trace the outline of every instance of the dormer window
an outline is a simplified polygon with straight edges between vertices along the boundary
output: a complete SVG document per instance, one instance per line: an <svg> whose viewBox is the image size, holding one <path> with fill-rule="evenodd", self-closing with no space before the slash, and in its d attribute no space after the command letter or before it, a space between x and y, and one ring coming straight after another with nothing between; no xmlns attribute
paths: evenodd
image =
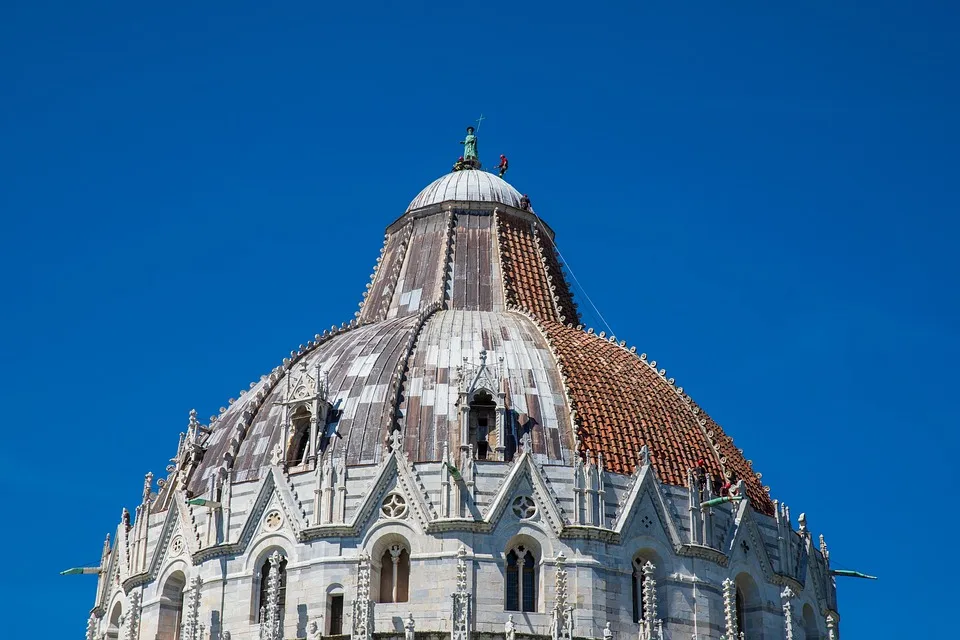
<svg viewBox="0 0 960 640"><path fill-rule="evenodd" d="M490 451L489 436L496 429L496 404L491 394L485 391L479 391L474 397L470 405L469 418L470 422L469 437L469 442L473 447L477 460L486 460Z"/></svg>
<svg viewBox="0 0 960 640"><path fill-rule="evenodd" d="M310 432L311 413L306 407L300 406L294 413L291 419L293 437L291 439L291 445L288 451L287 466L296 466L305 464L307 455Z"/></svg>

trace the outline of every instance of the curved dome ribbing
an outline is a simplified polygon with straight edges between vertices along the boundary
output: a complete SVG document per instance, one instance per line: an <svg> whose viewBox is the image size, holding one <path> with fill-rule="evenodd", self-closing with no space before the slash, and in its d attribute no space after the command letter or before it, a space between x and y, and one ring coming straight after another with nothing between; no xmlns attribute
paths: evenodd
<svg viewBox="0 0 960 640"><path fill-rule="evenodd" d="M436 180L422 190L411 202L406 211L410 211L447 201L493 202L520 208L521 195L514 187L495 175L481 170L463 170L450 173Z"/></svg>
<svg viewBox="0 0 960 640"><path fill-rule="evenodd" d="M467 170L449 174L429 185L411 204L411 211L391 226L355 327L321 341L256 386L220 418L205 443L205 454L189 485L201 492L217 469L229 465L237 481L257 479L270 464L271 452L282 440L282 396L295 367L320 368L328 375L328 401L342 411L331 453L351 465L375 463L388 431L398 427L405 433L404 446L413 462L433 462L462 445L458 401L462 387L460 367L476 366L483 350L504 392L507 419L531 431L533 452L549 463L572 464L574 451L592 459L601 452L608 471L630 474L638 467L641 447L647 445L660 479L670 484L685 485L688 470L702 458L716 486L731 475L744 481L753 506L766 514L774 511L771 500L748 462L722 429L646 362L625 348L575 328L580 319L553 246L552 231L525 211L496 209L497 204L519 205L519 193L501 179L481 171ZM446 201L471 203L443 211L423 208ZM516 439L499 444L516 448Z"/></svg>

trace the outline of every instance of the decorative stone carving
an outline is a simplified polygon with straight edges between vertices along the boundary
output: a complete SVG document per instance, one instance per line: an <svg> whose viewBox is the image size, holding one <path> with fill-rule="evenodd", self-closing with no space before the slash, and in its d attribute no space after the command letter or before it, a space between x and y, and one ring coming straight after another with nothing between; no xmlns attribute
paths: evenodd
<svg viewBox="0 0 960 640"><path fill-rule="evenodd" d="M553 640L572 640L573 622L572 612L574 608L567 605L567 571L565 567L565 555L561 552L556 559L555 594L555 599L551 627L551 635Z"/></svg>
<svg viewBox="0 0 960 640"><path fill-rule="evenodd" d="M97 619L95 615L91 614L88 619L86 630L85 640L97 640Z"/></svg>
<svg viewBox="0 0 960 640"><path fill-rule="evenodd" d="M282 614L280 606L280 569L283 559L279 551L274 551L269 557L269 565L266 595L266 603L261 610L261 619L259 633L260 640L282 640Z"/></svg>
<svg viewBox="0 0 960 640"><path fill-rule="evenodd" d="M530 496L520 496L515 498L512 504L513 513L520 519L527 519L531 518L535 515L537 510L535 501Z"/></svg>
<svg viewBox="0 0 960 640"><path fill-rule="evenodd" d="M644 577L642 595L644 607L644 617L641 623L640 640L663 640L663 632L662 621L658 619L656 581L654 577L655 565L648 561L642 567Z"/></svg>
<svg viewBox="0 0 960 640"><path fill-rule="evenodd" d="M514 616L510 614L507 621L504 626L505 640L516 640L516 625L514 622Z"/></svg>
<svg viewBox="0 0 960 640"><path fill-rule="evenodd" d="M264 528L268 531L275 531L279 529L283 522L282 514L277 510L275 509L268 512L264 520Z"/></svg>
<svg viewBox="0 0 960 640"><path fill-rule="evenodd" d="M365 552L361 552L358 560L357 583L357 596L353 608L353 621L352 640L372 640L373 632L373 624L372 607L370 599L370 558Z"/></svg>
<svg viewBox="0 0 960 640"><path fill-rule="evenodd" d="M189 583L187 595L185 597L185 607L184 620L182 627L181 640L202 640L203 636L203 627L200 623L200 611L202 580L199 576L194 576Z"/></svg>
<svg viewBox="0 0 960 640"><path fill-rule="evenodd" d="M613 640L613 634L611 628L611 623L606 621L603 631L603 640Z"/></svg>
<svg viewBox="0 0 960 640"><path fill-rule="evenodd" d="M792 605L791 601L794 596L794 594L788 585L781 593L781 597L783 601L782 607L784 615L785 635L785 640L793 640L794 638L793 632L792 609ZM800 521L804 523L805 519L801 513Z"/></svg>
<svg viewBox="0 0 960 640"><path fill-rule="evenodd" d="M727 640L735 640L738 636L737 622L735 613L736 601L736 587L734 581L728 578L722 583L723 589L723 596L725 623L725 633L724 638Z"/></svg>
<svg viewBox="0 0 960 640"><path fill-rule="evenodd" d="M389 493L384 499L381 505L381 512L385 517L395 519L402 518L406 515L408 507L406 501L403 496L398 493Z"/></svg>
<svg viewBox="0 0 960 640"><path fill-rule="evenodd" d="M837 640L837 618L832 612L827 614L826 618L827 634L827 640Z"/></svg>
<svg viewBox="0 0 960 640"><path fill-rule="evenodd" d="M313 620L308 623L307 628L307 634L306 636L307 640L321 640L322 636L321 628L318 620Z"/></svg>
<svg viewBox="0 0 960 640"><path fill-rule="evenodd" d="M455 593L452 595L453 603L451 640L469 640L470 632L470 594L467 588L467 576L466 549L462 544L457 551L457 584Z"/></svg>
<svg viewBox="0 0 960 640"><path fill-rule="evenodd" d="M128 609L123 627L123 640L137 640L139 633L139 629L141 610L141 594L138 590L130 593Z"/></svg>

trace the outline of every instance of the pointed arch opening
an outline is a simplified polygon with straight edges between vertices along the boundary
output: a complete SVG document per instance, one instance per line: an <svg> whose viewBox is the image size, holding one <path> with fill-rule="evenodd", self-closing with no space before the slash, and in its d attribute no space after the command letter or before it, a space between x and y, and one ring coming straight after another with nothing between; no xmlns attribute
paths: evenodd
<svg viewBox="0 0 960 640"><path fill-rule="evenodd" d="M186 578L184 573L178 570L173 572L165 581L161 591L157 640L180 640L184 594L186 586Z"/></svg>
<svg viewBox="0 0 960 640"><path fill-rule="evenodd" d="M802 612L803 626L805 640L820 640L820 636L815 613L813 607L808 603L803 606Z"/></svg>
<svg viewBox="0 0 960 640"><path fill-rule="evenodd" d="M477 460L487 460L491 451L491 439L495 439L496 429L496 420L497 404L492 394L485 389L481 389L474 394L469 405L469 442L473 447L474 455Z"/></svg>
<svg viewBox="0 0 960 640"><path fill-rule="evenodd" d="M506 548L504 559L505 581L505 610L519 612L535 612L539 610L539 599L541 553L538 545L524 536L516 540Z"/></svg>
<svg viewBox="0 0 960 640"><path fill-rule="evenodd" d="M296 409L291 417L291 430L292 434L287 455L287 463L288 467L292 467L306 464L309 446L311 414L308 408L304 406L301 406Z"/></svg>
<svg viewBox="0 0 960 640"><path fill-rule="evenodd" d="M735 579L736 593L735 611L738 630L748 640L762 640L763 636L762 604L759 589L756 582L749 574L744 572L737 575Z"/></svg>
<svg viewBox="0 0 960 640"><path fill-rule="evenodd" d="M106 636L109 640L114 640L119 638L122 613L122 604L117 601L111 613L107 629Z"/></svg>

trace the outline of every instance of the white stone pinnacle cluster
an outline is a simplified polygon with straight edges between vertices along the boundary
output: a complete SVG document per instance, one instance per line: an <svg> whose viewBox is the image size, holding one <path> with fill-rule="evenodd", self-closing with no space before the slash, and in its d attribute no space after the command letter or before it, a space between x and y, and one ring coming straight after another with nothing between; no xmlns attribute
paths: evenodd
<svg viewBox="0 0 960 640"><path fill-rule="evenodd" d="M274 551L269 557L269 566L266 596L266 602L261 611L260 634L260 640L282 640L282 619L280 603L280 568L283 558L278 551Z"/></svg>
<svg viewBox="0 0 960 640"><path fill-rule="evenodd" d="M190 581L187 594L185 598L185 611L181 637L182 640L202 640L203 636L203 627L200 623L200 611L202 580L199 576L194 576Z"/></svg>
<svg viewBox="0 0 960 640"><path fill-rule="evenodd" d="M565 567L566 556L561 552L556 559L555 594L555 601L551 626L553 640L572 640L573 624L572 612L574 608L567 606L567 571Z"/></svg>
<svg viewBox="0 0 960 640"><path fill-rule="evenodd" d="M734 581L728 578L722 583L723 589L723 596L725 623L725 631L724 640L733 640L738 637L738 633L736 615L735 609L736 605L736 587Z"/></svg>
<svg viewBox="0 0 960 640"><path fill-rule="evenodd" d="M357 575L357 594L353 609L353 640L372 640L373 631L372 624L372 608L370 598L370 558L365 552L361 552L358 562Z"/></svg>
<svg viewBox="0 0 960 640"><path fill-rule="evenodd" d="M451 640L469 640L470 632L470 594L467 587L468 583L466 556L466 549L462 544L457 551L457 577L456 590L453 596L453 608L451 636Z"/></svg>

